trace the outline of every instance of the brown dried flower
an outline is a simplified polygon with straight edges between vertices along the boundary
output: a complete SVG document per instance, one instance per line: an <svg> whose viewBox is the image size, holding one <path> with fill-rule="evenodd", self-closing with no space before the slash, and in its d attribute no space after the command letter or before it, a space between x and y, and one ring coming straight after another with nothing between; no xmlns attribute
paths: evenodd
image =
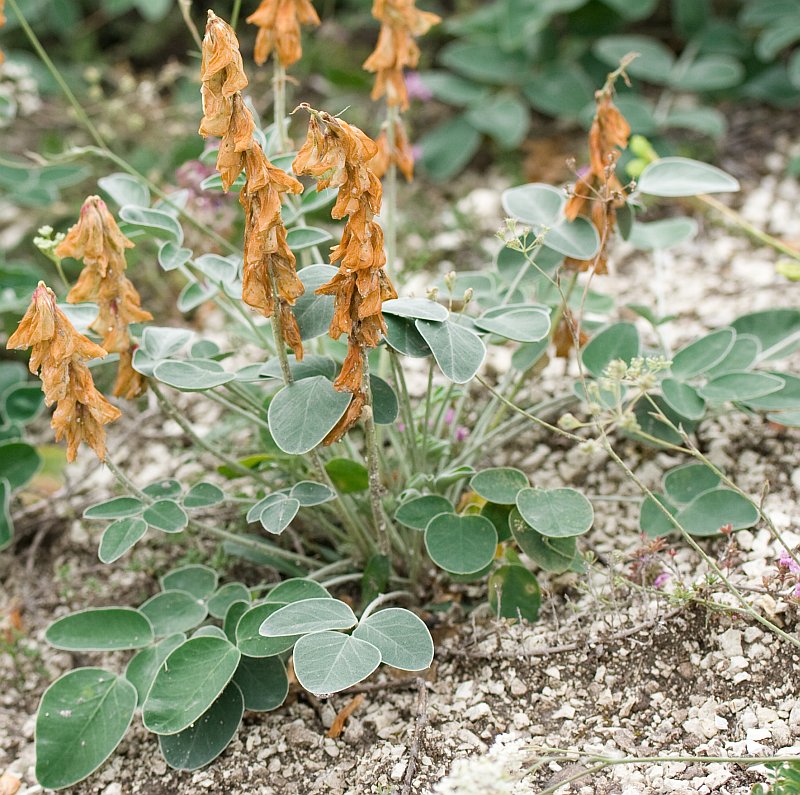
<svg viewBox="0 0 800 795"><path fill-rule="evenodd" d="M372 11L372 15L382 23L376 47L362 67L366 70L376 74L376 79L371 96L375 100L385 96L388 104L406 110L409 104L403 70L408 67L413 68L418 64L420 51L414 40L415 37L425 34L432 26L440 21L440 17L435 14L418 10L415 6L415 0L374 0Z"/></svg>
<svg viewBox="0 0 800 795"><path fill-rule="evenodd" d="M627 147L631 127L613 102L613 80L609 79L605 87L596 93L596 111L589 135L590 164L588 172L580 176L573 189L572 195L565 208L565 216L572 221L579 215L587 214L598 232L601 243L600 251L593 260L565 259L565 265L575 270L586 271L594 265L594 271L599 274L607 273L607 248L610 237L616 225L616 211L626 203L625 189L615 174L616 166L621 150Z"/></svg>
<svg viewBox="0 0 800 795"><path fill-rule="evenodd" d="M384 126L375 142L378 148L378 152L369 163L369 166L378 177L382 178L388 170L391 164L395 164L409 183L413 180L414 168L414 155L402 121L398 118L394 123L393 133L394 139L394 147L390 143L386 127Z"/></svg>
<svg viewBox="0 0 800 795"><path fill-rule="evenodd" d="M40 373L46 406L57 404L51 422L57 441L67 438L67 460L71 463L75 458L81 440L91 447L101 461L105 458L105 425L118 419L121 411L109 403L95 387L86 361L106 356L107 351L76 331L65 315L56 305L56 296L42 281L33 292L31 304L7 344L8 349L31 349L29 368L32 373Z"/></svg>
<svg viewBox="0 0 800 795"><path fill-rule="evenodd" d="M216 165L226 192L244 170L246 177L239 199L245 214L243 285L242 300L268 318L276 315L284 340L293 350L298 361L304 356L299 329L291 307L305 290L296 272L296 258L288 246L286 232L281 216L281 202L283 193L299 194L304 188L298 180L272 165L254 136L255 122L240 93L248 81L242 70L238 40L229 25L210 11L203 46L202 90L204 117L199 130L202 135L212 134L222 137ZM220 87L227 83L238 88L227 94ZM220 69L232 71L220 79Z"/></svg>
<svg viewBox="0 0 800 795"><path fill-rule="evenodd" d="M6 17L4 11L5 0L0 0L0 29L4 26L6 21ZM0 49L0 65L4 62L5 58L4 53Z"/></svg>
<svg viewBox="0 0 800 795"><path fill-rule="evenodd" d="M84 201L79 219L56 249L58 257L71 257L83 261L84 267L75 285L65 298L69 303L94 302L98 304L98 315L91 327L102 339L102 346L106 351L120 353L117 379L113 391L115 396L133 399L143 394L147 387L146 378L132 369L132 342L129 330L129 324L151 320L153 315L142 309L140 295L125 274L126 267L125 250L135 245L124 236L103 200L97 196L90 196Z"/></svg>
<svg viewBox="0 0 800 795"><path fill-rule="evenodd" d="M350 392L355 396L345 416L323 443L329 444L338 439L358 420L365 400L363 385L365 357L368 349L376 347L387 330L381 309L383 302L397 296L384 268L386 261L383 243L383 231L374 218L380 209L382 194L380 181L368 165L378 152L377 145L358 128L328 114L308 109L311 114L307 139L293 163L293 173L316 177L318 191L332 186L339 189L337 200L331 212L333 219L347 218L340 243L331 250L330 263L340 262L338 273L316 293L335 296L334 315L328 333L335 340L343 334L348 335L348 352L334 385L337 390Z"/></svg>
<svg viewBox="0 0 800 795"><path fill-rule="evenodd" d="M262 65L266 62L272 52L276 51L281 64L287 67L299 61L302 55L300 24L319 26L320 20L310 0L262 0L257 10L247 18L247 22L259 27L255 45L254 58L257 64Z"/></svg>

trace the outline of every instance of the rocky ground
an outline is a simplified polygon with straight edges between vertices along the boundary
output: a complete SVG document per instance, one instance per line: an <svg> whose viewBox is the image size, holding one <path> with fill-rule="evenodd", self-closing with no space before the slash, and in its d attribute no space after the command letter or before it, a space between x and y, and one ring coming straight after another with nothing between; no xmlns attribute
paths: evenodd
<svg viewBox="0 0 800 795"><path fill-rule="evenodd" d="M699 603L736 604L720 585L701 587L708 570L695 553L676 539L662 551L647 546L637 533L637 488L604 456L568 447L536 431L521 435L507 458L535 478L536 486L572 484L595 498L596 526L582 541L597 559L589 576L543 577L545 597L539 623L515 627L494 620L482 604L481 587L441 587L454 603L449 612L430 617L437 645L434 667L421 678L382 672L364 686L321 702L293 690L286 706L273 714L247 715L237 739L215 763L193 774L169 771L138 719L110 762L72 793L283 795L321 793L336 795L435 793L443 795L526 795L548 791L569 778L558 793L721 793L741 795L763 777L762 768L693 760L613 766L571 782L596 764L591 757L744 757L800 754L800 703L797 699L799 650L743 614ZM41 692L58 674L94 658L49 650L42 631L53 617L90 605L139 603L156 589L156 576L169 566L201 559L211 548L185 549L165 541L142 546L124 565L104 566L96 558L97 530L78 519L84 506L113 491L111 476L83 455L63 488L44 501L22 510L18 519L20 542L0 557L0 602L5 622L0 637L0 768L21 781L20 795L38 792L33 776L33 717ZM649 290L662 291L679 320L667 328L674 343L754 309L796 303L796 287L775 274L775 254L705 219L698 239L667 254L657 281L651 260L618 248L615 272L597 288L628 300L656 300ZM789 545L800 544L800 478L796 472L799 433L736 414L705 423L698 434L703 451L752 496L769 484L764 506ZM204 467L187 449L179 429L151 410L142 418L125 420L114 429L114 443L138 483L173 474L190 476ZM761 614L796 636L797 602L763 593L762 577L775 572L780 549L764 527L737 533L735 549L725 549L724 542L703 542L711 556L727 556L729 574ZM798 242L798 184L785 176L787 159L798 154L798 143L785 135L771 141L772 151L745 185L743 213L773 233ZM475 229L491 232L500 225L499 185L472 189L461 199L450 230L434 244L437 266L444 273ZM658 484L662 471L679 462L672 456L621 443L618 451L650 487ZM668 575L658 589L636 583L630 574L643 562ZM339 738L326 737L334 716L354 698L360 700ZM564 370L561 362L544 372L542 390L553 391ZM210 429L215 418L206 412L196 419ZM103 662L121 667L125 660L112 658Z"/></svg>

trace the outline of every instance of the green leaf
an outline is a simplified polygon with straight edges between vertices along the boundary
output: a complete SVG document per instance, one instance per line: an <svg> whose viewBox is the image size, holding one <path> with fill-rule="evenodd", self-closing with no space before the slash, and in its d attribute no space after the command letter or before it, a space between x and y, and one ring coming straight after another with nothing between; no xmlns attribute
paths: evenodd
<svg viewBox="0 0 800 795"><path fill-rule="evenodd" d="M140 707L144 702L158 670L171 652L186 641L186 635L182 633L177 633L163 639L155 645L143 649L135 654L128 663L125 673L125 677L136 689L138 697L137 702Z"/></svg>
<svg viewBox="0 0 800 795"><path fill-rule="evenodd" d="M194 333L189 330L179 328L147 326L144 330L142 336L142 349L153 360L165 359L181 350L192 338Z"/></svg>
<svg viewBox="0 0 800 795"><path fill-rule="evenodd" d="M191 249L178 246L175 242L167 241L160 248L158 254L158 261L163 270L168 272L179 268L187 263L191 258L193 253Z"/></svg>
<svg viewBox="0 0 800 795"><path fill-rule="evenodd" d="M668 111L663 125L671 129L685 129L694 131L713 138L721 138L727 132L727 121L724 115L718 109L707 107L696 107L684 109L676 108Z"/></svg>
<svg viewBox="0 0 800 795"><path fill-rule="evenodd" d="M321 336L327 332L333 317L334 309L334 297L326 295L316 295L315 290L330 280L336 274L337 269L331 265L317 264L300 269L297 274L305 288L305 292L296 300L293 311L299 327L302 339L306 340Z"/></svg>
<svg viewBox="0 0 800 795"><path fill-rule="evenodd" d="M382 312L400 317L437 321L441 322L447 320L450 314L446 307L434 301L424 298L398 298L386 301L381 305Z"/></svg>
<svg viewBox="0 0 800 795"><path fill-rule="evenodd" d="M302 507L310 507L326 503L336 499L336 493L326 485L312 481L300 481L293 486L290 492L290 497L296 499Z"/></svg>
<svg viewBox="0 0 800 795"><path fill-rule="evenodd" d="M734 57L727 55L713 54L700 57L685 67L680 66L675 69L670 77L670 85L678 90L696 92L715 91L736 86L742 83L745 72L742 63Z"/></svg>
<svg viewBox="0 0 800 795"><path fill-rule="evenodd" d="M476 326L480 329L517 342L537 342L548 336L550 329L550 308L531 306L509 307L490 309L480 317L474 320Z"/></svg>
<svg viewBox="0 0 800 795"><path fill-rule="evenodd" d="M285 604L315 598L332 598L326 589L316 581L305 578L292 578L283 581L276 585L268 594L267 598L270 603Z"/></svg>
<svg viewBox="0 0 800 795"><path fill-rule="evenodd" d="M436 361L445 376L455 383L466 383L473 378L482 365L486 352L485 345L479 337L468 329L449 320L440 323L418 319L415 323L418 330L431 350Z"/></svg>
<svg viewBox="0 0 800 795"><path fill-rule="evenodd" d="M213 297L218 291L217 286L211 283L187 282L184 286L179 295L176 304L179 311L183 313L188 313L202 305Z"/></svg>
<svg viewBox="0 0 800 795"><path fill-rule="evenodd" d="M576 535L564 538L549 538L534 530L522 517L516 506L509 515L509 526L515 540L522 551L543 569L555 573L560 573L568 570L577 554L576 541Z"/></svg>
<svg viewBox="0 0 800 795"><path fill-rule="evenodd" d="M43 695L37 715L35 731L36 745L36 779L41 786L50 789L62 789L78 782L87 777L105 762L124 736L133 717L136 706L136 689L122 677L99 668L80 668L67 673L50 685Z"/></svg>
<svg viewBox="0 0 800 795"><path fill-rule="evenodd" d="M174 734L159 736L160 750L168 764L174 769L191 771L199 769L212 761L223 752L237 733L244 711L245 705L242 692L235 682L231 682L204 713L186 729Z"/></svg>
<svg viewBox="0 0 800 795"><path fill-rule="evenodd" d="M649 36L637 35L610 35L597 39L592 48L595 56L612 68L616 68L624 57L631 52L639 53L638 57L627 66L626 71L629 75L662 85L667 82L675 61L673 53L661 42Z"/></svg>
<svg viewBox="0 0 800 795"><path fill-rule="evenodd" d="M423 84L438 100L454 106L464 106L471 105L485 96L487 90L484 86L476 85L473 81L464 79L445 71L432 70L418 73Z"/></svg>
<svg viewBox="0 0 800 795"><path fill-rule="evenodd" d="M134 609L125 607L109 607L107 608L92 608L76 612L59 619L50 624L45 633L45 638L49 644L56 648L72 651L106 651L143 648L153 642L154 637L153 628L149 620L140 612Z"/></svg>
<svg viewBox="0 0 800 795"><path fill-rule="evenodd" d="M771 373L784 381L784 385L781 389L763 397L750 399L746 403L747 407L756 410L795 410L800 408L800 378L784 373Z"/></svg>
<svg viewBox="0 0 800 795"><path fill-rule="evenodd" d="M293 252L297 252L317 246L321 245L333 239L333 236L326 230L314 227L297 227L287 232L287 242L290 248Z"/></svg>
<svg viewBox="0 0 800 795"><path fill-rule="evenodd" d="M761 344L760 360L771 360L784 357L800 348L800 309L792 308L779 308L750 313L739 317L731 324L738 334L747 334L756 337Z"/></svg>
<svg viewBox="0 0 800 795"><path fill-rule="evenodd" d="M488 501L481 509L480 514L491 521L497 532L498 536L498 542L502 543L510 538L509 517L512 505L499 505Z"/></svg>
<svg viewBox="0 0 800 795"><path fill-rule="evenodd" d="M698 231L698 223L694 218L675 217L644 223L637 220L633 225L628 240L636 247L645 250L666 250L683 243L694 238Z"/></svg>
<svg viewBox="0 0 800 795"><path fill-rule="evenodd" d="M321 442L344 414L351 400L350 393L336 391L330 381L322 375L296 382L282 388L271 401L268 412L269 426L277 445L283 452L295 455L307 453Z"/></svg>
<svg viewBox="0 0 800 795"><path fill-rule="evenodd" d="M180 224L171 214L155 209L148 209L129 205L121 208L118 216L128 224L146 229L158 239L175 241L179 246L183 241L183 231Z"/></svg>
<svg viewBox="0 0 800 795"><path fill-rule="evenodd" d="M685 504L690 502L697 496L702 493L718 486L720 482L720 477L704 464L698 463L690 463L674 468L665 474L663 481L664 489L671 502L678 504Z"/></svg>
<svg viewBox="0 0 800 795"><path fill-rule="evenodd" d="M576 536L588 532L594 521L592 505L580 492L570 488L547 489L527 488L520 491L516 496L516 506L523 519L540 534L552 538L562 538Z"/></svg>
<svg viewBox="0 0 800 795"><path fill-rule="evenodd" d="M491 137L499 146L509 149L518 147L524 140L530 126L530 117L529 110L525 103L516 95L507 93L493 95L480 105L469 109L466 113L466 118L475 128Z"/></svg>
<svg viewBox="0 0 800 795"><path fill-rule="evenodd" d="M737 401L745 401L765 396L776 392L782 389L786 383L781 378L767 373L747 371L733 371L716 377L712 379L699 389L699 393L708 400L714 402Z"/></svg>
<svg viewBox="0 0 800 795"><path fill-rule="evenodd" d="M209 614L215 618L220 619L225 618L231 605L235 602L240 601L249 602L250 598L250 593L248 588L242 583L235 582L222 585L208 600L207 605Z"/></svg>
<svg viewBox="0 0 800 795"><path fill-rule="evenodd" d="M32 421L40 414L44 404L44 396L39 385L31 383L13 384L2 390L1 409L6 421L15 424L24 425Z"/></svg>
<svg viewBox="0 0 800 795"><path fill-rule="evenodd" d="M425 531L425 545L431 558L436 565L448 572L456 574L469 574L481 570L493 560L497 544L497 533L492 523L484 517L479 515L460 516L454 513L444 513L432 518Z"/></svg>
<svg viewBox="0 0 800 795"><path fill-rule="evenodd" d="M488 582L488 597L489 603L496 617L514 619L524 618L529 621L537 621L541 599L541 594L537 579L534 574L521 565L513 564L501 566L492 573Z"/></svg>
<svg viewBox="0 0 800 795"><path fill-rule="evenodd" d="M481 497L490 502L503 505L511 505L515 504L518 492L529 486L528 478L522 471L509 467L500 467L481 470L473 476L470 482L470 488Z"/></svg>
<svg viewBox="0 0 800 795"><path fill-rule="evenodd" d="M581 353L582 362L589 372L596 377L601 377L609 364L615 360L622 360L627 364L640 354L640 341L638 331L633 323L617 323L606 327L592 337Z"/></svg>
<svg viewBox="0 0 800 795"><path fill-rule="evenodd" d="M142 517L149 525L164 532L171 533L176 533L181 531L188 525L188 517L179 504L171 500L158 500L146 508Z"/></svg>
<svg viewBox="0 0 800 795"><path fill-rule="evenodd" d="M277 492L270 493L250 507L246 515L247 522L254 522L259 520L261 514L269 505L287 499L286 490Z"/></svg>
<svg viewBox="0 0 800 795"><path fill-rule="evenodd" d="M268 638L283 638L297 635L336 629L348 629L356 625L357 620L351 608L344 602L326 597L321 597L292 602L283 606L274 613L265 618L258 631L261 635Z"/></svg>
<svg viewBox="0 0 800 795"><path fill-rule="evenodd" d="M473 43L468 40L457 40L445 46L439 53L439 61L448 68L468 78L482 82L507 85L521 82L527 71L527 64L521 52L505 52L493 43Z"/></svg>
<svg viewBox="0 0 800 795"><path fill-rule="evenodd" d="M325 462L325 469L333 484L340 494L347 494L363 492L369 488L368 471L364 465L359 462L340 457L331 459Z"/></svg>
<svg viewBox="0 0 800 795"><path fill-rule="evenodd" d="M554 64L544 65L523 88L523 92L533 108L545 114L563 119L576 119L584 108L593 100L593 86L591 80L579 64L560 60Z"/></svg>
<svg viewBox="0 0 800 795"><path fill-rule="evenodd" d="M385 314L384 318L387 328L385 340L390 347L402 354L415 358L424 358L431 355L431 351L424 339L417 329L412 320Z"/></svg>
<svg viewBox="0 0 800 795"><path fill-rule="evenodd" d="M397 396L393 388L388 382L376 375L370 373L370 386L372 394L373 406L373 414L375 423L379 425L390 425L394 423L398 416L399 412L399 404Z"/></svg>
<svg viewBox="0 0 800 795"><path fill-rule="evenodd" d="M230 604L224 618L223 625L223 630L226 636L231 643L236 643L236 632L238 624L242 617L250 608L250 600L249 595L247 601L237 601Z"/></svg>
<svg viewBox="0 0 800 795"><path fill-rule="evenodd" d="M161 589L166 590L178 590L187 592L197 599L204 599L214 592L217 586L218 576L216 571L208 566L197 564L191 564L170 571L160 579Z"/></svg>
<svg viewBox="0 0 800 795"><path fill-rule="evenodd" d="M162 637L190 630L200 625L207 615L207 609L204 602L186 591L176 590L165 590L155 595L146 601L139 607L139 611L148 618L157 637Z"/></svg>
<svg viewBox="0 0 800 795"><path fill-rule="evenodd" d="M502 194L502 206L507 215L533 227L552 227L558 223L566 200L563 192L547 184L541 183L531 183L504 190Z"/></svg>
<svg viewBox="0 0 800 795"><path fill-rule="evenodd" d="M244 655L258 658L274 656L280 654L292 648L299 635L268 638L260 634L259 630L264 621L271 615L279 610L283 605L279 603L268 602L254 606L242 614L235 629L236 641L237 646Z"/></svg>
<svg viewBox="0 0 800 795"><path fill-rule="evenodd" d="M442 513L452 513L455 509L450 501L439 495L426 495L413 498L401 504L396 511L394 517L399 524L409 528L424 531L431 519Z"/></svg>
<svg viewBox="0 0 800 795"><path fill-rule="evenodd" d="M303 212L307 214L325 207L334 203L338 194L338 189L334 188L325 189L305 192L302 197L301 202Z"/></svg>
<svg viewBox="0 0 800 795"><path fill-rule="evenodd" d="M127 497L118 497L98 503L88 507L83 513L83 517L89 519L101 519L131 517L141 513L145 506L143 502L137 498Z"/></svg>
<svg viewBox="0 0 800 795"><path fill-rule="evenodd" d="M663 197L681 197L712 193L740 191L739 181L720 169L705 163L681 157L667 157L655 161L647 166L640 176L637 187L642 193Z"/></svg>
<svg viewBox="0 0 800 795"><path fill-rule="evenodd" d="M600 239L596 229L586 218L579 216L573 221L562 220L548 231L544 237L545 242L548 247L566 256L581 260L590 260L596 255L600 247Z"/></svg>
<svg viewBox="0 0 800 795"><path fill-rule="evenodd" d="M359 638L332 631L325 631L303 636L297 641L293 655L295 673L301 686L315 695L320 696L338 692L354 685L366 678L378 667L381 661L381 652L372 644Z"/></svg>
<svg viewBox="0 0 800 795"><path fill-rule="evenodd" d="M142 717L145 728L157 734L169 735L178 733L192 724L211 706L233 677L241 656L240 651L225 639L201 636L187 641L169 654L157 673L143 707Z"/></svg>
<svg viewBox="0 0 800 795"><path fill-rule="evenodd" d="M717 365L727 356L733 345L737 333L732 328L724 328L713 332L689 344L673 355L672 360L671 371L674 377L680 380L685 380L702 373Z"/></svg>
<svg viewBox="0 0 800 795"><path fill-rule="evenodd" d="M456 116L438 126L423 136L418 143L422 149L422 157L421 162L425 170L433 180L442 182L448 180L462 170L470 161L480 147L481 135L463 116Z"/></svg>
<svg viewBox="0 0 800 795"><path fill-rule="evenodd" d="M205 254L195 258L194 263L198 270L206 276L211 281L216 284L230 284L236 280L238 273L238 263L216 254Z"/></svg>
<svg viewBox="0 0 800 795"><path fill-rule="evenodd" d="M32 479L42 466L42 459L34 447L24 442L7 442L0 445L0 478L8 481L12 491L22 487Z"/></svg>
<svg viewBox="0 0 800 795"><path fill-rule="evenodd" d="M11 489L7 479L0 477L0 551L11 543L13 536L13 523L10 512L10 503Z"/></svg>
<svg viewBox="0 0 800 795"><path fill-rule="evenodd" d="M183 499L183 506L187 509L193 509L209 507L222 503L225 499L225 494L217 485L207 482L199 482L192 487Z"/></svg>
<svg viewBox="0 0 800 795"><path fill-rule="evenodd" d="M289 686L288 676L285 665L279 657L255 658L243 656L240 662L233 680L241 691L244 698L245 709L256 712L262 712L274 710L283 704L288 694Z"/></svg>
<svg viewBox="0 0 800 795"><path fill-rule="evenodd" d="M220 363L210 360L200 359L183 361L173 360L168 360L157 363L153 375L160 381L181 391L190 392L204 391L218 387L235 379L235 374L226 372Z"/></svg>
<svg viewBox="0 0 800 795"><path fill-rule="evenodd" d="M684 440L670 425L655 417L656 409L663 414L672 425L683 428L686 433L692 433L697 425L696 421L683 417L675 412L666 402L661 395L651 394L651 399L655 407L648 401L638 401L634 411L635 418L642 432L671 444L681 444ZM639 436L646 444L655 444L652 440ZM635 433L631 434L636 437Z"/></svg>
<svg viewBox="0 0 800 795"><path fill-rule="evenodd" d="M678 511L677 507L672 504L664 494L653 493L653 498L647 496L643 501L640 509L639 524L640 531L651 538L663 536L675 531L675 527L656 503L656 501L665 507L672 516Z"/></svg>
<svg viewBox="0 0 800 795"><path fill-rule="evenodd" d="M99 546L98 557L102 562L107 564L116 561L137 543L145 535L147 528L147 524L143 519L136 517L129 517L116 520L105 529Z"/></svg>
<svg viewBox="0 0 800 795"><path fill-rule="evenodd" d="M278 535L284 531L294 519L298 512L300 507L300 503L297 499L289 498L281 494L279 498L274 500L263 508L259 515L259 520L264 529L271 534Z"/></svg>
<svg viewBox="0 0 800 795"><path fill-rule="evenodd" d="M395 668L408 671L420 671L429 668L433 660L434 650L433 642L428 628L420 618L409 610L398 608L388 608L374 613L361 621L353 632L351 636L369 642L380 651L382 662Z"/></svg>
<svg viewBox="0 0 800 795"><path fill-rule="evenodd" d="M750 369L758 359L761 351L761 345L758 339L754 336L737 332L736 338L733 345L722 361L713 367L705 371L705 377L710 378L731 372Z"/></svg>
<svg viewBox="0 0 800 795"><path fill-rule="evenodd" d="M702 493L676 514L676 521L690 533L696 536L716 536L721 527L730 524L734 530L752 527L758 521L759 515L758 511L751 503L738 493L728 489L718 488Z"/></svg>
<svg viewBox="0 0 800 795"><path fill-rule="evenodd" d="M706 411L705 401L701 395L705 396L703 389L698 395L698 390L682 382L672 378L664 378L661 383L661 388L664 399L679 415L696 420L702 419Z"/></svg>
<svg viewBox="0 0 800 795"><path fill-rule="evenodd" d="M128 174L117 172L98 179L98 186L120 207L129 206L145 208L149 208L151 199L148 187L142 180Z"/></svg>
<svg viewBox="0 0 800 795"><path fill-rule="evenodd" d="M331 380L336 376L336 364L331 357L311 354L304 356L301 361L297 362L295 356L290 354L287 358L293 380L297 381L316 376L321 375ZM283 380L283 375L280 362L277 356L265 362L259 371L259 376Z"/></svg>

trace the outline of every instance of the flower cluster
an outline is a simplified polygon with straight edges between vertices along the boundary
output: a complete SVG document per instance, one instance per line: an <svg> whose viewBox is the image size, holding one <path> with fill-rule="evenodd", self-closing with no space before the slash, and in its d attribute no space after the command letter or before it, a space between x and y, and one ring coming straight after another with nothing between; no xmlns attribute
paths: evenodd
<svg viewBox="0 0 800 795"><path fill-rule="evenodd" d="M326 113L314 111L306 107L311 114L307 138L293 164L294 173L317 178L317 189L338 188L338 198L330 214L336 219L347 218L341 241L331 250L330 263L341 262L337 274L316 293L335 296L334 315L328 333L336 340L344 333L348 338L348 352L334 385L338 390L351 392L354 397L346 415L325 441L329 444L342 436L358 419L366 399L363 383L364 365L367 349L376 347L387 330L381 309L383 301L398 297L384 269L386 260L382 227L373 219L380 209L382 190L380 181L368 165L377 152L376 144L358 128Z"/></svg>
<svg viewBox="0 0 800 795"><path fill-rule="evenodd" d="M384 125L376 141L377 152L369 164L370 169L381 179L386 174L391 164L395 164L408 182L412 181L414 172L414 156L413 151L402 121L398 118L393 121L391 133L394 140L390 142L390 136L387 130L388 125Z"/></svg>
<svg viewBox="0 0 800 795"><path fill-rule="evenodd" d="M211 135L222 137L216 165L226 192L241 173L245 171L246 181L240 193L240 202L245 214L243 301L267 317L277 316L284 341L292 348L298 360L303 358L303 350L299 328L290 307L305 290L296 273L296 260L287 243L286 230L281 217L282 194L303 192L301 183L271 163L254 137L255 123L252 114L245 104L240 91L249 83L244 73L237 37L229 25L210 11L203 46L201 75L204 116L198 132L205 137Z"/></svg>
<svg viewBox="0 0 800 795"><path fill-rule="evenodd" d="M124 236L103 200L97 196L89 196L81 208L79 220L56 247L55 252L58 257L70 257L83 261L84 267L76 283L67 296L68 303L95 302L98 307L98 315L91 327L102 339L102 347L108 352L119 353L120 357L116 382L113 391L113 395L131 399L141 396L147 389L147 379L132 368L133 348L129 328L130 323L143 322L152 319L152 315L142 308L139 294L125 274L126 266L125 249L132 248L134 244Z"/></svg>
<svg viewBox="0 0 800 795"><path fill-rule="evenodd" d="M577 270L585 271L593 266L596 273L602 274L607 273L607 249L610 237L616 225L616 210L625 204L626 198L625 190L615 173L620 151L627 147L631 127L613 102L613 80L596 94L596 111L589 135L590 164L587 172L580 176L574 187L572 195L565 208L565 215L571 222L579 215L588 215L599 234L602 248L593 260L577 260L569 257L564 264Z"/></svg>
<svg viewBox="0 0 800 795"><path fill-rule="evenodd" d="M29 368L32 373L39 373L47 406L57 404L51 420L57 441L67 438L67 461L74 461L81 440L92 448L100 460L104 460L106 451L104 425L119 419L120 411L109 403L96 388L86 361L107 356L107 351L79 334L56 304L56 296L42 281L33 292L31 304L7 344L8 349L31 349Z"/></svg>
<svg viewBox="0 0 800 795"><path fill-rule="evenodd" d="M286 67L296 63L302 56L300 24L319 26L320 20L310 0L262 0L257 10L247 18L247 22L259 27L255 45L254 59L258 65L264 64L274 49L281 64Z"/></svg>

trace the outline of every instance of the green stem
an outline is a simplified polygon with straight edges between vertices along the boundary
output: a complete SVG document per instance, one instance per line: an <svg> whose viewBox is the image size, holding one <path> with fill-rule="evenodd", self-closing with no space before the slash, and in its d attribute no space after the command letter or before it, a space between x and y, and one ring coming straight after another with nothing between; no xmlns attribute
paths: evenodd
<svg viewBox="0 0 800 795"><path fill-rule="evenodd" d="M385 235L387 254L387 264L390 269L396 268L397 248L397 170L394 155L396 148L396 133L399 120L399 112L396 106L388 105L387 110L387 137L390 154L390 160L387 173L386 186L386 200L384 204L385 212L382 219Z"/></svg>
<svg viewBox="0 0 800 795"><path fill-rule="evenodd" d="M237 26L240 13L241 6L242 0L234 0L234 2L230 20L230 26L235 30Z"/></svg>
<svg viewBox="0 0 800 795"><path fill-rule="evenodd" d="M429 426L432 401L432 392L434 368L432 356L429 363L424 416L424 422L422 432L421 467L424 472L427 468L427 455L428 439L430 432Z"/></svg>
<svg viewBox="0 0 800 795"><path fill-rule="evenodd" d="M290 148L286 128L286 73L285 68L276 54L273 54L274 64L273 91L274 89L274 122L278 136L278 140L281 154L287 153Z"/></svg>
<svg viewBox="0 0 800 795"><path fill-rule="evenodd" d="M362 353L363 369L362 388L365 394L365 405L363 411L365 430L365 440L371 508L377 539L378 551L383 555L388 557L390 550L390 545L386 521L382 504L383 487L381 482L377 436L373 410L373 399L369 374L369 364L367 352L365 349Z"/></svg>
<svg viewBox="0 0 800 795"><path fill-rule="evenodd" d="M235 413L269 431L268 423L252 412L230 401L212 390L208 390L203 393L205 397L224 406Z"/></svg>

